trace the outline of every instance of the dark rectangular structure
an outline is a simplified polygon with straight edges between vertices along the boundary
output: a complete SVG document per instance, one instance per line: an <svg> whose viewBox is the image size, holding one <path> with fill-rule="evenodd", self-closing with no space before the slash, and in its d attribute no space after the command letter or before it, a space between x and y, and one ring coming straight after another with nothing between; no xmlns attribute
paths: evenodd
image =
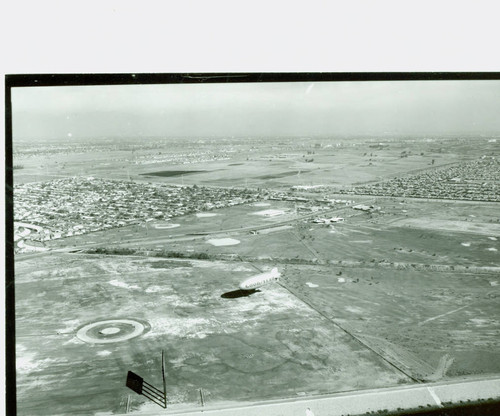
<svg viewBox="0 0 500 416"><path fill-rule="evenodd" d="M126 383L126 387L128 387L134 391L139 394L142 394L144 381L143 378L131 371L128 371Z"/></svg>

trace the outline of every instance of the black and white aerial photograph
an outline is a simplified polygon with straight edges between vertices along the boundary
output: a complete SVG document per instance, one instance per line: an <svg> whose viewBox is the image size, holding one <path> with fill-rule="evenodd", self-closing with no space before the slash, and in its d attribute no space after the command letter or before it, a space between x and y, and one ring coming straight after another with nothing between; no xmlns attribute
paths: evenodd
<svg viewBox="0 0 500 416"><path fill-rule="evenodd" d="M493 414L500 396L500 78L479 75L343 75L312 73L131 74L7 76L8 124L12 177L12 262L7 282L14 290L16 414L27 416L75 415L298 416Z"/></svg>

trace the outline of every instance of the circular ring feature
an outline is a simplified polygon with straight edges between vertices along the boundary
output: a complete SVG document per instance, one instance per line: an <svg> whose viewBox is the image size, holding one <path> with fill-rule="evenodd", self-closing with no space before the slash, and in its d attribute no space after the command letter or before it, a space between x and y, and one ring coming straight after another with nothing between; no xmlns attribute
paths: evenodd
<svg viewBox="0 0 500 416"><path fill-rule="evenodd" d="M130 319L112 319L86 324L77 331L76 336L82 341L93 344L100 344L113 343L125 341L139 336L149 329L149 325Z"/></svg>

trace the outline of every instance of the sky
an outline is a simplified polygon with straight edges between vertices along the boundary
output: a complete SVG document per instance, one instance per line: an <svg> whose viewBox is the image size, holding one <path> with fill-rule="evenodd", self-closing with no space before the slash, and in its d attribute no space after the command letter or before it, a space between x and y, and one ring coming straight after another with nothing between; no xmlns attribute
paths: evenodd
<svg viewBox="0 0 500 416"><path fill-rule="evenodd" d="M500 81L476 81L397 81L240 83L218 84L169 84L147 85L32 87L17 87L12 89L13 129L13 140L20 139L129 137L303 137L353 135L367 135L500 134Z"/></svg>

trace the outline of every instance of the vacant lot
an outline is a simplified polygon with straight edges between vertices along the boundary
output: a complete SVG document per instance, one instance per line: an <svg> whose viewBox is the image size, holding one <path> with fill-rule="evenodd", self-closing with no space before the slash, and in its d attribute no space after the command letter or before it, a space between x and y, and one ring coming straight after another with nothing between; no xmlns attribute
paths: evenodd
<svg viewBox="0 0 500 416"><path fill-rule="evenodd" d="M125 412L126 396L131 393L124 385L128 369L134 371L156 386L161 388L161 350L165 351L169 403L197 404L199 388L203 388L207 401L239 400L248 401L407 383L409 379L336 327L329 321L277 284L247 297L223 298L223 294L237 289L240 281L257 270L248 263L190 262L138 258L48 254L40 268L40 259L18 261L16 279L16 326L19 414L86 414L98 412ZM107 320L122 320L146 323L149 327L141 336L114 343L89 343L76 336L78 330L88 324ZM137 408L144 399L134 394L132 407ZM103 334L116 332L121 326L113 323Z"/></svg>
<svg viewBox="0 0 500 416"><path fill-rule="evenodd" d="M423 380L437 380L444 377L498 373L500 369L500 347L499 300L500 292L498 288L498 273L485 273L479 274L447 272L433 272L370 268L312 267L295 266L287 268L284 285L308 304L346 329L366 344L413 377Z"/></svg>

